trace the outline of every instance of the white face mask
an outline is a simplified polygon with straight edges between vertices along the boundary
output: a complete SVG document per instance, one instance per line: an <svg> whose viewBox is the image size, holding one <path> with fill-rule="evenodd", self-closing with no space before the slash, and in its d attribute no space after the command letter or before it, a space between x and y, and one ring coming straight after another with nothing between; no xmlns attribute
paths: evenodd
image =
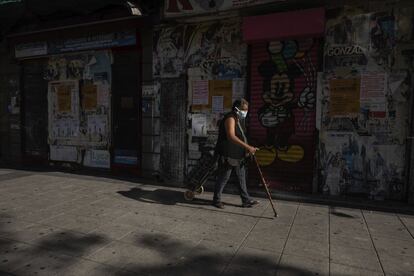
<svg viewBox="0 0 414 276"><path fill-rule="evenodd" d="M241 119L245 119L247 117L247 113L249 112L242 110L240 110L240 109L236 107L237 112Z"/></svg>

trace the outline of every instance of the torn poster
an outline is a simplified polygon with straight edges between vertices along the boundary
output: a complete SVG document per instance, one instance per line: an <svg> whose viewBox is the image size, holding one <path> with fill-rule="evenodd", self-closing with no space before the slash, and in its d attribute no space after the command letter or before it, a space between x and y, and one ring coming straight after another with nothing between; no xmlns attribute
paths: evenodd
<svg viewBox="0 0 414 276"><path fill-rule="evenodd" d="M75 162L78 160L78 152L76 147L66 146L59 146L51 145L50 148L50 160L58 161Z"/></svg>
<svg viewBox="0 0 414 276"><path fill-rule="evenodd" d="M100 82L98 83L97 84L97 105L100 106L108 107L109 106L110 92L109 84L106 82Z"/></svg>
<svg viewBox="0 0 414 276"><path fill-rule="evenodd" d="M245 80L241 78L236 78L232 80L232 95L233 101L245 97Z"/></svg>
<svg viewBox="0 0 414 276"><path fill-rule="evenodd" d="M209 82L206 80L196 80L192 82L192 87L193 91L192 96L192 104L195 105L208 105L209 103L209 85L208 87Z"/></svg>
<svg viewBox="0 0 414 276"><path fill-rule="evenodd" d="M212 113L223 113L224 111L224 97L222 96L212 96Z"/></svg>
<svg viewBox="0 0 414 276"><path fill-rule="evenodd" d="M360 78L354 78L352 79L334 79L329 81L330 89L329 116L333 117L357 117L360 110Z"/></svg>
<svg viewBox="0 0 414 276"><path fill-rule="evenodd" d="M198 114L192 114L192 136L199 137L206 137L207 135L207 119L205 114L200 114L202 113Z"/></svg>
<svg viewBox="0 0 414 276"><path fill-rule="evenodd" d="M110 155L109 151L105 150L87 150L85 154L84 165L89 167L106 168L110 168Z"/></svg>
<svg viewBox="0 0 414 276"><path fill-rule="evenodd" d="M96 136L106 137L108 134L108 130L107 125L108 127L107 120L107 116L105 115L89 115L88 118L88 131L89 135Z"/></svg>
<svg viewBox="0 0 414 276"><path fill-rule="evenodd" d="M93 111L97 109L97 86L93 84L86 84L81 87L82 97L82 106L83 110L88 111Z"/></svg>
<svg viewBox="0 0 414 276"><path fill-rule="evenodd" d="M378 102L384 102L385 98L387 83L387 74L383 72L367 72L361 74L361 84L360 95L361 101Z"/></svg>

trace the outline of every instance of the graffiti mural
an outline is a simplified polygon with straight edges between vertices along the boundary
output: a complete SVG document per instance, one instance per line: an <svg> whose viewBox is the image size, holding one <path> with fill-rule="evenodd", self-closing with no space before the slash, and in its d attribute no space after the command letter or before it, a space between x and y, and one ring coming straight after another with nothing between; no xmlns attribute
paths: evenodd
<svg viewBox="0 0 414 276"><path fill-rule="evenodd" d="M250 87L251 91L251 101L249 109L249 134L251 143L261 148L255 154L271 187L279 190L301 192L310 192L312 188L312 178L314 166L316 123L315 119L316 113L316 91L317 73L320 66L318 59L320 44L319 39L300 39L296 40L272 41L257 43L252 46L251 53L252 58ZM250 183L254 183L258 176L253 167L249 172Z"/></svg>
<svg viewBox="0 0 414 276"><path fill-rule="evenodd" d="M183 72L184 62L183 64L184 54L184 38L185 26L179 26L177 27L162 28L154 32L153 66L153 75L156 77L177 77Z"/></svg>
<svg viewBox="0 0 414 276"><path fill-rule="evenodd" d="M191 35L189 36L188 45L186 51L186 66L189 68L197 67L201 69L201 74L205 76L220 79L226 79L239 78L245 74L244 69L246 62L246 46L242 41L239 21L228 21L224 22L219 22L211 24L200 24L191 28Z"/></svg>
<svg viewBox="0 0 414 276"><path fill-rule="evenodd" d="M212 79L228 79L239 78L245 75L246 58L247 46L243 43L240 30L240 20L231 20L229 21L220 21L212 23L192 24L161 28L155 32L154 39L153 67L154 77L169 78L174 78L186 73L189 68L197 68L197 76Z"/></svg>
<svg viewBox="0 0 414 276"><path fill-rule="evenodd" d="M281 160L291 162L296 162L301 160L304 155L304 150L302 146L291 143L290 138L295 135L297 127L306 132L310 126L309 122L314 114L313 111L315 107L316 71L316 67L309 54L314 45L314 40L309 40L300 42L292 40L287 41L272 41L268 45L269 60L265 61L259 66L258 70L263 79L263 89L262 96L263 104L258 113L258 117L261 124L267 131L266 148L274 147L273 153ZM301 109L303 113L303 117L298 121L295 117L294 110ZM302 88L297 85L297 81L305 82ZM270 160L266 159L263 163L268 164Z"/></svg>

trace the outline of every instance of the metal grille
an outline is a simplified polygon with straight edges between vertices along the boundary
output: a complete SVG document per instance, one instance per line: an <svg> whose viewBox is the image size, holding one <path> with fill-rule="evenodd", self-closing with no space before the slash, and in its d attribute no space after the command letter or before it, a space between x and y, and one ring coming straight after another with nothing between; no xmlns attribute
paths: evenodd
<svg viewBox="0 0 414 276"><path fill-rule="evenodd" d="M161 142L160 157L160 166L161 174L169 180L176 181L183 181L184 175L186 146L186 99L187 93L185 80L180 78L175 79L165 79L161 81L161 96L160 121L161 125L160 138Z"/></svg>
<svg viewBox="0 0 414 276"><path fill-rule="evenodd" d="M23 97L24 101L23 105L24 107L24 153L28 156L35 156L47 160L48 156L48 145L47 141L48 133L48 113L47 102L48 104L47 95L47 83L43 78L44 68L45 64L43 60L37 61L25 61L23 65L23 85L24 93Z"/></svg>

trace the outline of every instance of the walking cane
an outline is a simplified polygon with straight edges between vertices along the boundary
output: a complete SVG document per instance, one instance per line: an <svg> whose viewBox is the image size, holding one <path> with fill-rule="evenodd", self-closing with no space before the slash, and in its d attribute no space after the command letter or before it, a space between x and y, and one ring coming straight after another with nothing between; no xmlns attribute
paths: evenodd
<svg viewBox="0 0 414 276"><path fill-rule="evenodd" d="M257 168L261 178L262 183L264 186L269 200L271 204L272 208L274 212L274 216L277 217L278 217L278 215L275 208L274 204L266 182L265 180L259 164L257 160L255 155L253 155L254 160L256 164Z"/></svg>

